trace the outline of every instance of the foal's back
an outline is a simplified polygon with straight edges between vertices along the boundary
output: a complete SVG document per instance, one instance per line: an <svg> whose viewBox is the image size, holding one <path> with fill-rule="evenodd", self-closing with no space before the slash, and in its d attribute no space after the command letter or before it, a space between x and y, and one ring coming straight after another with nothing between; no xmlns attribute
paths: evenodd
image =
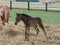
<svg viewBox="0 0 60 45"><path fill-rule="evenodd" d="M23 16L23 17L30 18L32 17L26 14L19 14Z"/></svg>
<svg viewBox="0 0 60 45"><path fill-rule="evenodd" d="M30 26L30 27L34 27L37 26L39 21L40 21L42 20L38 17L32 17L28 15L24 14L20 14L23 16L28 19L27 20L27 21Z"/></svg>

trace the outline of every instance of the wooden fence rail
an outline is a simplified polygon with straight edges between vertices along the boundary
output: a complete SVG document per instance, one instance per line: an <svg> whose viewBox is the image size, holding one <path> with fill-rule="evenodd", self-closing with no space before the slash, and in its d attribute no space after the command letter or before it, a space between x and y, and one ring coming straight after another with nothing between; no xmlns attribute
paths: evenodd
<svg viewBox="0 0 60 45"><path fill-rule="evenodd" d="M29 9L39 9L46 10L46 3L38 2L30 2L29 5ZM23 8L28 9L28 2L12 2L12 8ZM59 10L60 12L60 3L50 3L52 4L47 3L47 9L50 10ZM8 5L6 6L11 7L10 4L10 2L4 1L0 1L0 5Z"/></svg>

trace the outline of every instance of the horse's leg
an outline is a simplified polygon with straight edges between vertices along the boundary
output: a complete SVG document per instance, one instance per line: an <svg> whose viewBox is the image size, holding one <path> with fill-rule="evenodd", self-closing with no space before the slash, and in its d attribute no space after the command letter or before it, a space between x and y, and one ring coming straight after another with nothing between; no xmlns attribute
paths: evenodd
<svg viewBox="0 0 60 45"><path fill-rule="evenodd" d="M29 40L29 31L30 29L27 25L25 28L25 39L28 40Z"/></svg>
<svg viewBox="0 0 60 45"><path fill-rule="evenodd" d="M9 11L5 11L5 25L6 27L9 19Z"/></svg>
<svg viewBox="0 0 60 45"><path fill-rule="evenodd" d="M36 36L39 34L39 30L37 26L36 25L35 29L37 32Z"/></svg>
<svg viewBox="0 0 60 45"><path fill-rule="evenodd" d="M1 16L2 23L4 26L4 21L5 23L4 19L4 18L5 17Z"/></svg>
<svg viewBox="0 0 60 45"><path fill-rule="evenodd" d="M25 27L25 39L28 40L29 36L28 38L29 33L28 35L28 29L29 28Z"/></svg>
<svg viewBox="0 0 60 45"><path fill-rule="evenodd" d="M40 28L43 30L44 34L46 37L47 39L47 34L42 23L43 22L38 22Z"/></svg>
<svg viewBox="0 0 60 45"><path fill-rule="evenodd" d="M25 27L25 39L27 39L27 27Z"/></svg>
<svg viewBox="0 0 60 45"><path fill-rule="evenodd" d="M28 39L29 41L29 33L30 27L28 26L27 33Z"/></svg>
<svg viewBox="0 0 60 45"><path fill-rule="evenodd" d="M4 16L5 15L1 16L2 24L5 26L7 26L7 21Z"/></svg>
<svg viewBox="0 0 60 45"><path fill-rule="evenodd" d="M7 26L7 22L5 22L5 26Z"/></svg>

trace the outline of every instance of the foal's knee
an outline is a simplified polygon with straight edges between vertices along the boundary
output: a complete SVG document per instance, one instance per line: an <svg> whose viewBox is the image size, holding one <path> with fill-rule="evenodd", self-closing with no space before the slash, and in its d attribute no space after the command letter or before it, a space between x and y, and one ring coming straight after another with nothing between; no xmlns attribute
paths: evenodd
<svg viewBox="0 0 60 45"><path fill-rule="evenodd" d="M38 27L35 27L35 29L37 32L36 37L39 33L39 31Z"/></svg>

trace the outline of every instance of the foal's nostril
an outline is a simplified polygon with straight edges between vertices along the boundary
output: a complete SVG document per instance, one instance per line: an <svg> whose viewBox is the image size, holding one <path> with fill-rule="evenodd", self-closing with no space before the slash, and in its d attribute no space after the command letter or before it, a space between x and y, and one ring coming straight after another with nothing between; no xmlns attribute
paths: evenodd
<svg viewBox="0 0 60 45"><path fill-rule="evenodd" d="M17 23L14 24L17 25Z"/></svg>

